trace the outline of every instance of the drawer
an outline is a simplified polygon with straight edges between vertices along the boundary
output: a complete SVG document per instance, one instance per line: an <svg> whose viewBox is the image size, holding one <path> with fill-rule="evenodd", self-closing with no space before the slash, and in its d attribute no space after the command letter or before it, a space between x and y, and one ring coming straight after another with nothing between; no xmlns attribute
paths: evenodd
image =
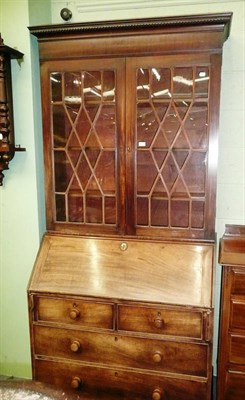
<svg viewBox="0 0 245 400"><path fill-rule="evenodd" d="M203 313L200 311L188 310L172 308L134 306L118 305L118 330L151 333L165 335L177 336L202 339L204 338L203 328L204 322Z"/></svg>
<svg viewBox="0 0 245 400"><path fill-rule="evenodd" d="M233 335L231 335L230 338L229 360L232 364L233 363L241 365L245 365L245 336Z"/></svg>
<svg viewBox="0 0 245 400"><path fill-rule="evenodd" d="M226 400L241 400L245 399L245 373L232 371L228 371L226 375L226 381L224 397L222 397Z"/></svg>
<svg viewBox="0 0 245 400"><path fill-rule="evenodd" d="M241 301L232 300L231 303L231 307L230 324L230 328L233 329L244 329L245 331L245 302Z"/></svg>
<svg viewBox="0 0 245 400"><path fill-rule="evenodd" d="M68 329L68 330L38 326L34 326L34 349L36 356L44 356L96 363L107 365L113 365L158 371L200 376L207 377L208 356L210 355L209 346L205 344L171 341L164 341L119 335L90 332L84 332ZM52 341L50 344L50 337L52 337Z"/></svg>
<svg viewBox="0 0 245 400"><path fill-rule="evenodd" d="M34 317L35 321L59 324L65 324L95 328L106 329L114 329L114 305L109 303L92 302L69 298L55 298L36 296L34 300L35 309L35 313Z"/></svg>
<svg viewBox="0 0 245 400"><path fill-rule="evenodd" d="M136 371L116 368L107 368L96 366L86 365L88 364L81 365L69 362L63 362L51 360L36 360L35 373L35 379L43 382L50 383L58 387L62 387L67 390L72 387L76 388L78 393L95 392L98 399L100 392L114 395L121 399L144 400L149 400L153 398L161 400L202 400L207 399L207 381L203 379L194 380L193 377L184 379L178 376L168 377L137 372Z"/></svg>
<svg viewBox="0 0 245 400"><path fill-rule="evenodd" d="M245 295L245 272L241 270L233 269L232 272L233 277L232 282L231 293L235 295Z"/></svg>

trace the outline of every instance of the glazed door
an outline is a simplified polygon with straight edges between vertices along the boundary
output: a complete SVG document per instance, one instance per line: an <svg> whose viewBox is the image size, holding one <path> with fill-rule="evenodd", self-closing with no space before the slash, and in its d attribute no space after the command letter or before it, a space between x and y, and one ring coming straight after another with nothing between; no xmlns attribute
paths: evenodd
<svg viewBox="0 0 245 400"><path fill-rule="evenodd" d="M212 170L214 161L210 159L209 144L211 147L214 127L209 105L211 92L216 99L215 89L219 94L219 78L216 83L216 89L212 83L210 55L199 56L190 56L179 55L175 56L134 58L127 60L127 84L130 89L127 103L132 106L127 111L127 187L128 233L140 235L198 237L205 237L205 232L209 229L208 220L209 203L213 184Z"/></svg>
<svg viewBox="0 0 245 400"><path fill-rule="evenodd" d="M125 61L123 59L71 61L67 62L57 61L42 64L42 89L43 109L46 182L46 197L48 229L65 232L94 233L122 233L125 221L125 193L123 184L124 180L124 137L122 133L124 129L125 85Z"/></svg>

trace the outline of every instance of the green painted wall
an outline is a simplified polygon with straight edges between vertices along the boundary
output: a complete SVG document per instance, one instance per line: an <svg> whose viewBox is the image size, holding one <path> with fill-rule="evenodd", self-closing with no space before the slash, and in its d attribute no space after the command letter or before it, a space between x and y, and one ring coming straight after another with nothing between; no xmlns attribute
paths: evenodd
<svg viewBox="0 0 245 400"><path fill-rule="evenodd" d="M31 377L30 353L26 288L45 225L44 220L43 194L41 126L41 120L39 96L39 80L32 81L32 75L39 76L38 63L32 64L31 52L37 56L37 49L35 41L30 41L30 35L27 27L33 23L50 23L50 1L24 0L0 0L0 31L5 44L11 47L15 47L24 54L24 59L19 65L16 60L12 60L12 78L13 84L15 131L16 143L26 148L26 153L16 153L9 170L5 172L4 186L0 188L0 266L1 270L0 299L0 374L27 377Z"/></svg>

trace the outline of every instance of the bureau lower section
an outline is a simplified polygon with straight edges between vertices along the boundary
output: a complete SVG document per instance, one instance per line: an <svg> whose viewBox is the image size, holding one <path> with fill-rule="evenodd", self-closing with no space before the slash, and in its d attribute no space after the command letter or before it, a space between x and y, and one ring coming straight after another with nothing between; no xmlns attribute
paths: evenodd
<svg viewBox="0 0 245 400"><path fill-rule="evenodd" d="M103 299L96 299L29 293L33 365L33 376L37 380L68 389L72 388L79 393L110 393L117 399L188 400L210 400L211 382L211 363L212 351L211 336L213 315L211 309L135 302L114 302Z"/></svg>
<svg viewBox="0 0 245 400"><path fill-rule="evenodd" d="M47 234L44 239L35 264L28 290L33 373L34 379L68 389L72 388L78 394L93 399L103 398L117 400L211 400L212 343L213 319L212 294L214 247L212 243L190 242L182 243L158 242L129 239L125 242L117 239L70 237L65 237Z"/></svg>

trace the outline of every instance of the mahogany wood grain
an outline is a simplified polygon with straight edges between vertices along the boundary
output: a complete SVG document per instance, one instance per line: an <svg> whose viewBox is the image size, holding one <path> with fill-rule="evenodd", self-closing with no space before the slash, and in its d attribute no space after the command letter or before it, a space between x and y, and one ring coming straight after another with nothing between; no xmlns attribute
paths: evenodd
<svg viewBox="0 0 245 400"><path fill-rule="evenodd" d="M35 349L36 357L56 357L76 361L94 363L98 365L121 367L129 366L142 370L153 370L159 373L166 372L207 377L207 361L209 350L209 346L206 342L201 345L198 343L172 340L168 339L164 340L160 340L124 335L118 333L108 334L90 331L84 332L76 330L66 330L44 326L34 325L34 331L36 339L35 344ZM71 351L71 346L76 340L80 345L76 347L76 351ZM49 344L51 336L53 339L52 348ZM159 355L158 359L155 354Z"/></svg>
<svg viewBox="0 0 245 400"><path fill-rule="evenodd" d="M142 241L131 239L126 240L61 236L46 234L41 247L29 288L33 292L38 291L89 296L156 302L161 302L202 307L211 307L213 282L212 269L214 254L214 248L212 244L192 243L177 243L149 241ZM119 245L126 243L127 249L122 251Z"/></svg>
<svg viewBox="0 0 245 400"><path fill-rule="evenodd" d="M136 400L147 400L152 399L153 391L159 388L162 394L161 399L176 399L183 400L187 398L191 400L201 399L202 400L206 399L207 382L205 378L193 379L192 375L185 378L181 375L175 374L174 383L170 373L163 375L148 373L142 373L136 370L120 369L111 366L110 368L93 365L87 363L83 365L70 362L38 359L36 362L37 367L36 378L42 381L52 382L58 386L62 385L64 388L69 389L73 378L76 377L80 378L81 384L78 389L78 393L88 392L97 394L104 393L110 395L114 394L115 398L122 399L132 398Z"/></svg>

